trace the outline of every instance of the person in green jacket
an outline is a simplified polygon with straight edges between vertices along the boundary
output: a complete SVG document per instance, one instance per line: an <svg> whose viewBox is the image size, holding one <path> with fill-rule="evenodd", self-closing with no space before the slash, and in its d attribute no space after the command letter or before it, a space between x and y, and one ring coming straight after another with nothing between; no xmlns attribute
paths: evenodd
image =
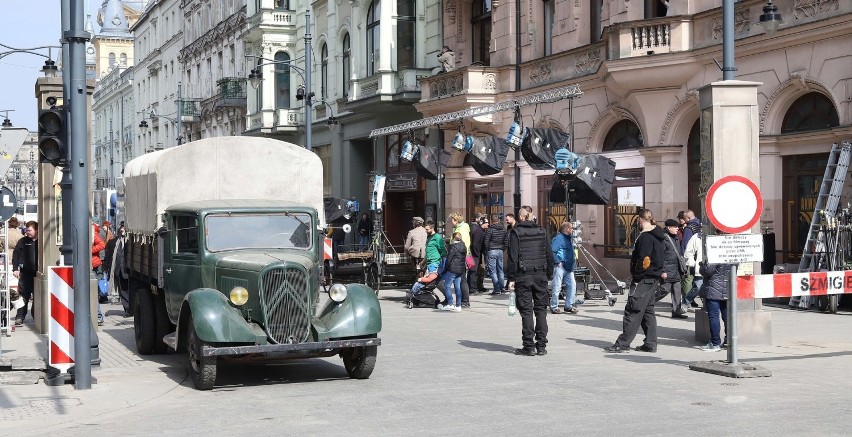
<svg viewBox="0 0 852 437"><path fill-rule="evenodd" d="M426 222L424 227L428 237L425 250L426 270L426 275L433 272L437 273L442 259L446 257L447 253L443 236L436 233L434 223L430 220Z"/></svg>

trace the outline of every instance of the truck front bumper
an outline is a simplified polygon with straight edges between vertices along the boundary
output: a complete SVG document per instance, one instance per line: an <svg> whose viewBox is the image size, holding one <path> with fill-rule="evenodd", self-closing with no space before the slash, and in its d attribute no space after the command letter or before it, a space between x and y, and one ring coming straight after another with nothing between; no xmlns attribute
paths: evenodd
<svg viewBox="0 0 852 437"><path fill-rule="evenodd" d="M202 356L228 356L261 354L314 353L320 354L324 352L347 348L356 347L377 346L381 345L381 339L377 338L366 338L362 339L355 339L339 340L293 344L280 344L260 345L211 347L206 345L202 347Z"/></svg>

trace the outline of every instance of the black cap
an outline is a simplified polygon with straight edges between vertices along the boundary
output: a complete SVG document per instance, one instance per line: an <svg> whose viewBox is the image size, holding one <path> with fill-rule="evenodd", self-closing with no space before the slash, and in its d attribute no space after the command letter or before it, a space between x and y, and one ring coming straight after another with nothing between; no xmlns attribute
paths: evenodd
<svg viewBox="0 0 852 437"><path fill-rule="evenodd" d="M680 225L679 221L674 219L666 219L664 224L666 227L673 226L679 227Z"/></svg>

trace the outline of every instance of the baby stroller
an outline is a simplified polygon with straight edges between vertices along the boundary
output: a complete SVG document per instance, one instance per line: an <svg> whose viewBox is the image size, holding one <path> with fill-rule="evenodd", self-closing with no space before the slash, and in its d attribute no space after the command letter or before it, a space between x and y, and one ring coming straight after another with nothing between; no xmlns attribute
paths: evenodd
<svg viewBox="0 0 852 437"><path fill-rule="evenodd" d="M437 309L439 304L445 303L445 298L443 292L443 281L440 274L436 272L429 272L418 280L406 295L404 302L408 309L425 307ZM436 294L436 289L441 292L440 298L437 292ZM439 268L439 271L443 270Z"/></svg>

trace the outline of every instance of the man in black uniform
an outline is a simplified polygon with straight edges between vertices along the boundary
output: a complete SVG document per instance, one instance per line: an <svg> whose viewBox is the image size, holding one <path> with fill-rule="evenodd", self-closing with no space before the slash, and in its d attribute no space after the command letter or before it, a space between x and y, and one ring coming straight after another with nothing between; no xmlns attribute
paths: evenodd
<svg viewBox="0 0 852 437"><path fill-rule="evenodd" d="M667 277L663 270L665 249L663 243L665 236L664 232L654 221L651 211L643 208L638 214L638 220L641 232L634 245L631 257L630 270L632 277L631 290L624 310L623 323L623 331L612 346L603 349L608 353L623 353L629 351L630 344L641 326L645 333L645 342L634 350L654 353L657 349L656 318L654 310L655 293L661 280Z"/></svg>
<svg viewBox="0 0 852 437"><path fill-rule="evenodd" d="M547 287L549 278L553 275L553 258L550 254L546 233L532 220L532 208L524 205L519 212L519 220L510 232L508 239L508 261L506 270L509 290L516 290L516 305L522 317L522 337L523 347L515 350L515 354L525 356L546 355L546 349L548 328L546 319L549 308L550 294ZM532 319L535 314L535 325Z"/></svg>

